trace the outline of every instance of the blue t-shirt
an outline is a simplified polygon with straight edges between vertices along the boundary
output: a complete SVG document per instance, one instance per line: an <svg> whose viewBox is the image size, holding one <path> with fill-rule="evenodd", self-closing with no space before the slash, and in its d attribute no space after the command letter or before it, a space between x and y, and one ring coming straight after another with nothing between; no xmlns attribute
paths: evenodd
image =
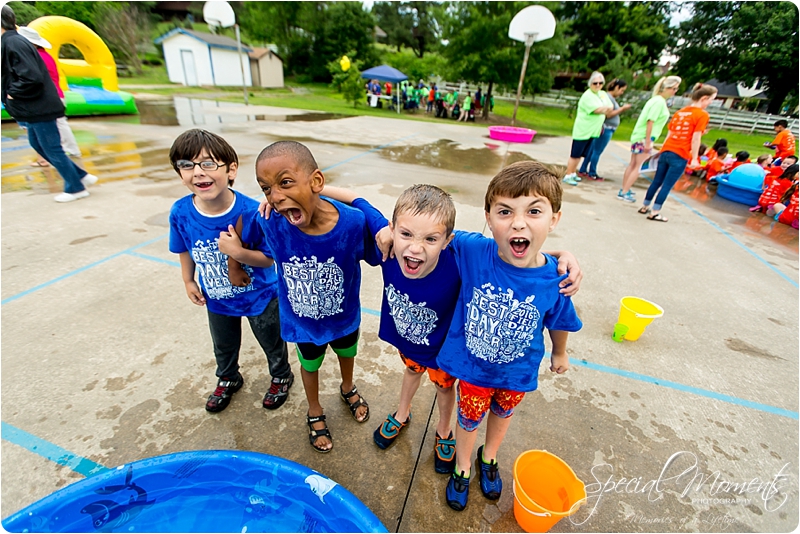
<svg viewBox="0 0 800 534"><path fill-rule="evenodd" d="M379 331L379 337L396 348L414 362L427 367L438 369L436 357L440 350L450 325L461 284L453 249L449 246L441 252L435 269L424 278L412 279L405 277L396 258L381 263L384 284ZM356 199L352 205L365 213L370 231L373 235L388 224L382 214L364 199Z"/></svg>
<svg viewBox="0 0 800 534"><path fill-rule="evenodd" d="M205 297L208 310L216 314L232 316L258 316L265 310L267 305L277 294L277 277L275 267L263 268L242 265L252 282L246 287L233 286L228 277L227 256L218 250L219 232L228 230L228 225L235 225L242 215L242 241L255 250L260 250L270 257L266 242L255 221L258 216L258 202L234 190L235 197L232 205L225 213L212 216L201 213L193 204L193 195L188 195L173 203L169 217L170 227L169 250L178 254L189 251L199 273L200 287Z"/></svg>
<svg viewBox="0 0 800 534"><path fill-rule="evenodd" d="M381 258L375 251L375 241L366 224L364 214L359 210L322 196L339 211L339 219L332 230L322 235L307 235L276 212L268 219L257 217L258 223L266 236L278 270L278 289L282 336L286 341L322 345L356 331L360 324L360 261L365 260L371 265L377 265Z"/></svg>
<svg viewBox="0 0 800 534"><path fill-rule="evenodd" d="M453 242L462 278L462 285L449 333L437 359L440 368L453 376L477 386L527 392L537 388L539 366L545 351L543 329L575 332L582 327L570 298L560 294L558 285L567 275L558 275L556 258L546 255L546 265L535 268L519 268L505 262L499 257L497 244L494 240L475 233L456 232Z"/></svg>

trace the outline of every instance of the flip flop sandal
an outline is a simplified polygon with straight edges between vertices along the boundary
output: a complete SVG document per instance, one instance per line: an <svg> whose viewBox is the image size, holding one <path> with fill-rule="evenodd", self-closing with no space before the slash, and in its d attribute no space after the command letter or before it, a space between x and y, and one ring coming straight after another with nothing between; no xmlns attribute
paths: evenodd
<svg viewBox="0 0 800 534"><path fill-rule="evenodd" d="M646 214L650 212L650 208L648 207L643 206L643 207L636 211L640 214Z"/></svg>
<svg viewBox="0 0 800 534"><path fill-rule="evenodd" d="M309 440L312 447L318 452L323 453L329 453L332 449L333 441L327 425L322 429L314 429L312 425L321 422L325 423L326 417L324 414L319 416L312 417L307 414L307 423L310 429L309 436ZM319 447L315 444L317 439L321 437L327 437L331 442L331 448L327 449Z"/></svg>
<svg viewBox="0 0 800 534"><path fill-rule="evenodd" d="M662 222L666 223L669 219L662 217L660 213L647 217L648 220Z"/></svg>
<svg viewBox="0 0 800 534"><path fill-rule="evenodd" d="M347 393L342 392L340 387L340 394L342 399L348 406L354 419L360 423L364 423L368 420L370 415L369 406L361 394L359 394L356 386L354 385L352 389ZM359 420L356 415L357 409L361 406L365 406L367 410L363 420ZM356 395L360 396L358 400L351 403L349 399Z"/></svg>
<svg viewBox="0 0 800 534"><path fill-rule="evenodd" d="M51 166L49 163L45 163L43 164L37 161L35 162L33 162L29 165L32 167L43 168L47 168Z"/></svg>

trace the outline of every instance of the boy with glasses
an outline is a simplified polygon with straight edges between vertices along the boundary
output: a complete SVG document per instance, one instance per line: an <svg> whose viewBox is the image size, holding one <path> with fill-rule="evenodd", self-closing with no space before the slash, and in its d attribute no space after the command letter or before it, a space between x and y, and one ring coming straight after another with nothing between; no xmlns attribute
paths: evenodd
<svg viewBox="0 0 800 534"><path fill-rule="evenodd" d="M267 409L277 409L285 402L294 378L288 360L287 346L281 336L277 294L277 275L272 259L265 254L267 250L265 239L254 220L257 215L258 202L231 189L238 170L238 158L233 148L222 138L206 130L192 129L183 133L174 141L169 154L171 164L191 193L175 202L170 213L170 251L179 255L185 288L190 301L199 306L206 306L217 365L218 385L207 400L204 408L210 412L220 412L228 406L232 397L244 384L238 363L241 340L241 317L247 317L253 333L267 356L272 383L261 404ZM242 228L242 240L251 246L243 252L247 260L234 285L229 278L228 253L234 225ZM196 270L199 274L200 285L195 279Z"/></svg>

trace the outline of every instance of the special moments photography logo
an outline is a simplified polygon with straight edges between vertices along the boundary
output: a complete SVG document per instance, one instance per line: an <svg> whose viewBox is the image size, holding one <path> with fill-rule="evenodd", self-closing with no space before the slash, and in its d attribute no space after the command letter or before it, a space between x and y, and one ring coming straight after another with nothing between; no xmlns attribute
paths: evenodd
<svg viewBox="0 0 800 534"><path fill-rule="evenodd" d="M587 512L570 516L570 521L576 525L581 525L593 516L604 499L612 495L635 494L646 496L648 502L654 503L663 499L665 492L677 492L681 498L690 498L691 504L714 505L748 505L758 501L766 512L776 512L786 503L788 496L781 488L788 478L789 463L784 464L780 469L773 473L740 480L729 480L718 471L705 471L700 467L697 455L688 451L678 451L668 458L657 477L651 478L640 476L632 478L616 477L612 465L604 463L593 466L590 471L594 481L586 485L587 500L582 506Z"/></svg>

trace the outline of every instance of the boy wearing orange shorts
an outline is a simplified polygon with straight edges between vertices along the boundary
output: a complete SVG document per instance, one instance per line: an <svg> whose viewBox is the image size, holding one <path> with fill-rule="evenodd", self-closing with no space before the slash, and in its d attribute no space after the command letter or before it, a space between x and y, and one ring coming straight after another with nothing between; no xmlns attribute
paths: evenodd
<svg viewBox="0 0 800 534"><path fill-rule="evenodd" d="M544 328L548 329L552 344L551 371L561 374L570 368L566 348L567 334L583 327L570 298L559 292L559 286L566 276L559 274L555 258L541 251L546 238L559 222L562 191L560 178L538 162L525 161L513 164L500 171L490 182L485 198L485 217L494 239L475 233L456 233L453 243L462 280L459 298L446 339L437 359L440 368L459 379L457 395L456 465L446 487L446 501L451 508L460 511L466 507L469 493L471 457L479 425L488 414L485 444L478 448L476 463L481 491L487 499L500 499L502 483L496 457L516 407L527 392L537 390L540 363L545 353Z"/></svg>

